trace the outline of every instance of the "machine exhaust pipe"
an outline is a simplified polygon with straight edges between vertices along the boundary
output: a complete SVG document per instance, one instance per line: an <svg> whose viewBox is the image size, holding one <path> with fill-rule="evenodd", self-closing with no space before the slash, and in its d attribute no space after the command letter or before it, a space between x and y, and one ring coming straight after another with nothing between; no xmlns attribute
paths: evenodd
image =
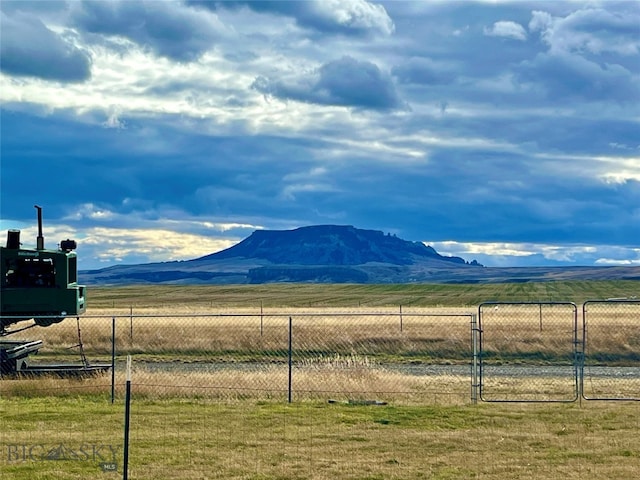
<svg viewBox="0 0 640 480"><path fill-rule="evenodd" d="M7 240L6 247L8 249L19 249L20 247L20 230L8 230Z"/></svg>
<svg viewBox="0 0 640 480"><path fill-rule="evenodd" d="M37 250L44 250L44 239L42 229L42 207L35 205L33 207L37 209L38 223L38 235L36 241L36 246Z"/></svg>

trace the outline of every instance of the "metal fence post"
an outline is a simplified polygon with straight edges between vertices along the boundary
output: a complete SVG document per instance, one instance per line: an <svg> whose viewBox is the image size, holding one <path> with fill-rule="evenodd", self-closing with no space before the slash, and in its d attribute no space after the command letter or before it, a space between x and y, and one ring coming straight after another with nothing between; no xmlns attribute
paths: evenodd
<svg viewBox="0 0 640 480"><path fill-rule="evenodd" d="M111 349L111 403L113 404L115 400L115 354L116 346L115 348L116 340L116 322L115 317L112 317L112 327L111 344L112 342Z"/></svg>
<svg viewBox="0 0 640 480"><path fill-rule="evenodd" d="M131 357L130 355L127 356L125 396L125 414L124 437L123 462L123 480L128 480L129 449L130 416L131 416L130 410L131 400Z"/></svg>
<svg viewBox="0 0 640 480"><path fill-rule="evenodd" d="M478 396L478 339L477 314L471 314L471 333L472 355L471 389L471 398L472 404L477 404Z"/></svg>
<svg viewBox="0 0 640 480"><path fill-rule="evenodd" d="M539 329L541 333L543 330L543 317L542 308L542 304L540 304L539 307Z"/></svg>
<svg viewBox="0 0 640 480"><path fill-rule="evenodd" d="M289 317L289 328L288 351L288 403L292 403L292 317Z"/></svg>

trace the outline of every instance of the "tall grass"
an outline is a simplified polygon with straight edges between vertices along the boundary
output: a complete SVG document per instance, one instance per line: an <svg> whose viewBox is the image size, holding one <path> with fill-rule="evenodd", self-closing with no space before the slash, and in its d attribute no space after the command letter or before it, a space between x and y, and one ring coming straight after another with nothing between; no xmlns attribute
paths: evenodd
<svg viewBox="0 0 640 480"><path fill-rule="evenodd" d="M471 313L464 309L411 308L400 313L379 307L375 309L361 308L342 312L338 309L280 310L277 316L264 309L262 315L210 310L209 314L197 316L182 311L154 309L155 314L145 310L140 314L117 316L116 321L116 350L118 355L134 354L148 360L177 361L285 361L288 347L289 317L292 321L293 351L300 357L324 355L361 353L390 362L468 362L471 354ZM574 333L582 335L582 320L580 310L576 324L571 311L545 311L543 326L538 318L537 307L531 307L529 312L520 308L510 314L505 307L495 319L492 311L483 315L483 349L485 358L506 361L549 363L573 361ZM639 306L622 317L614 312L601 315L590 323L587 351L593 358L608 358L621 364L639 361L640 327L632 316L640 310ZM40 359L77 355L78 333L76 322L71 318L36 332L44 344L40 352ZM93 358L104 360L110 355L112 338L112 316L82 317L80 323L84 351ZM17 339L33 339L34 330L29 330L11 337Z"/></svg>

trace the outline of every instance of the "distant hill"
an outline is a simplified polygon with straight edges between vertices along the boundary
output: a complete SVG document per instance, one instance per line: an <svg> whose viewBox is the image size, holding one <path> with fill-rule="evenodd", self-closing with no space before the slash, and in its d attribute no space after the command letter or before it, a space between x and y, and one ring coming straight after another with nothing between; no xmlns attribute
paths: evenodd
<svg viewBox="0 0 640 480"><path fill-rule="evenodd" d="M469 262L461 258L440 255L431 247L419 242L404 240L380 231L358 229L352 226L320 225L282 231L258 230L237 244L225 250L191 260L133 265L118 265L98 270L83 271L79 273L81 283L102 285L153 283L188 284L235 284L285 282L326 283L486 283L582 279L640 279L640 267L582 267L486 268L474 261Z"/></svg>
<svg viewBox="0 0 640 480"><path fill-rule="evenodd" d="M259 258L275 264L290 265L361 265L373 262L397 265L409 265L418 260L449 262L459 264L466 264L464 259L457 257L448 257L438 254L434 249L419 242L406 241L380 231L358 229L351 226L322 225L304 227L292 230L282 231L258 230L236 245L225 250L196 259L203 262L235 258Z"/></svg>

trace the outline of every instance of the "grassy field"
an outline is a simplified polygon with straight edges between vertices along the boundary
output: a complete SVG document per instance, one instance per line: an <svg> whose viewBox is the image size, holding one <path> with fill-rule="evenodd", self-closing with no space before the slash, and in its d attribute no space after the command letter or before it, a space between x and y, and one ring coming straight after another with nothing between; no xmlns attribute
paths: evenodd
<svg viewBox="0 0 640 480"><path fill-rule="evenodd" d="M449 307L475 307L485 301L567 301L580 304L589 299L599 299L640 296L640 281L591 281L571 282L560 282L497 284L479 285L475 284L453 285L426 284L406 285L346 285L290 284L200 286L159 286L89 287L87 296L89 308L99 310L116 308L125 310L131 307L170 307L174 305L189 305L200 308L215 307L273 308L288 307L363 307L384 306Z"/></svg>
<svg viewBox="0 0 640 480"><path fill-rule="evenodd" d="M192 399L155 401L134 398L130 439L129 479L200 479L321 480L330 479L360 480L371 479L531 479L541 480L597 478L635 479L640 468L639 426L638 405L627 403L577 405L503 404L483 404L475 406L370 406L303 402L290 405L272 402L210 402ZM12 398L0 403L2 456L0 460L0 476L17 480L48 480L102 478L117 478L117 473L102 473L100 463L115 461L122 472L123 428L123 407L121 401L112 406L99 396L73 394L66 397Z"/></svg>
<svg viewBox="0 0 640 480"><path fill-rule="evenodd" d="M471 403L468 374L421 377L371 368L381 345L401 353L395 361L408 354L438 350L454 357L457 350L469 350L469 325L467 317L453 327L449 316L412 318L407 311L474 312L483 301L571 301L579 305L587 299L638 296L640 282L562 282L549 284L364 286L354 285L292 285L183 287L171 286L92 288L88 292L89 314L107 317L82 319L82 329L87 351L104 354L109 351L110 315L149 314L150 318L134 325L132 337L120 334L117 349L139 357L150 352L164 360L188 359L196 364L213 343L220 361L247 361L240 353L250 351L274 352L267 371L239 373L232 369L185 377L173 370L154 371L134 365L129 479L140 479L377 480L388 479L567 479L600 478L635 479L640 468L640 406L639 402L513 403ZM122 473L124 411L123 398L124 373L118 369L115 404L110 403L110 375L80 380L47 378L34 380L0 380L0 477L20 480L118 478ZM487 341L498 351L521 351L549 344L547 358L573 341L562 314L559 323L531 321L529 343L512 343L512 333L523 329L522 318L509 327L504 319ZM269 317L269 311L298 312L307 311L332 313L305 326L304 318L295 338L306 355L298 359L294 390L316 393L295 396L292 404L286 403L286 368L280 357L287 339L285 317ZM62 351L77 338L75 320L70 319L37 332L51 352ZM638 351L634 339L620 337L627 327L618 317L606 317L615 328L601 325L598 339ZM192 312L244 312L248 316L190 319L186 326L180 315ZM376 319L377 329L364 328L354 311L394 312ZM497 379L496 392L530 387ZM400 306L407 316L401 332L396 326ZM117 463L118 473L102 471L101 464ZM554 394L554 381L542 379L540 384ZM264 333L254 316L265 311ZM383 398L385 405L369 405L365 400Z"/></svg>

